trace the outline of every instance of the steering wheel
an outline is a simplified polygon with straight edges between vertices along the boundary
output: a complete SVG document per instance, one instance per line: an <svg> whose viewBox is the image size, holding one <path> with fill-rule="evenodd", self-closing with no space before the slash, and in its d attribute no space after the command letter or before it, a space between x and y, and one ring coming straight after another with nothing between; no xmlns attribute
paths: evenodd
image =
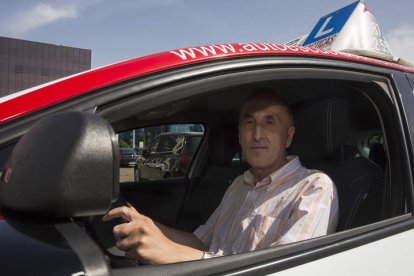
<svg viewBox="0 0 414 276"><path fill-rule="evenodd" d="M102 219L103 216L94 216L90 217L86 223L86 228L87 230L98 245L108 257L112 260L126 260L124 256L126 252L119 250L116 246L116 241L113 235L113 229L115 225L121 224L126 222L121 218L116 218L109 221L105 223ZM111 209L116 207L127 206L127 202L121 194L120 194L117 201L112 204ZM136 264L140 263L134 262Z"/></svg>

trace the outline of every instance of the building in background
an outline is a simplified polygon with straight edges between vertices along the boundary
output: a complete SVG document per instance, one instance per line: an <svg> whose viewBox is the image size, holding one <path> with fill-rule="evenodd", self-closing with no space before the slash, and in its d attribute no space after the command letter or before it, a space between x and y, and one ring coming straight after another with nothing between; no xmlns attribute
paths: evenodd
<svg viewBox="0 0 414 276"><path fill-rule="evenodd" d="M91 68L91 50L36 42L10 38L0 37L0 97L31 87L63 77L87 70Z"/></svg>

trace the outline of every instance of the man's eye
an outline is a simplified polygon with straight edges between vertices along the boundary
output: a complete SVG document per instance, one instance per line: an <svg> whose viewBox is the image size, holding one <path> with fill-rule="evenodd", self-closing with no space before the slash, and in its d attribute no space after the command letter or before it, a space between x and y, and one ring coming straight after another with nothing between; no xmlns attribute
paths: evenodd
<svg viewBox="0 0 414 276"><path fill-rule="evenodd" d="M275 121L273 120L267 120L267 124L270 125L274 125L275 123Z"/></svg>

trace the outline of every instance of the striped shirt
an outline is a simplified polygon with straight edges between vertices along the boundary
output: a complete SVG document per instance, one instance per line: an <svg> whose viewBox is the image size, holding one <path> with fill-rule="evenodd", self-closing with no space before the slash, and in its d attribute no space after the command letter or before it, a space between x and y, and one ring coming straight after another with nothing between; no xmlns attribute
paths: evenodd
<svg viewBox="0 0 414 276"><path fill-rule="evenodd" d="M297 156L288 156L289 162L258 183L253 183L253 175L249 170L236 178L227 190L220 204L204 225L199 226L194 233L202 242L209 246L209 252L216 256L228 255L290 243L324 235L334 232L337 224L338 214L338 199L335 186L331 179L325 174L319 171L306 169L301 164Z"/></svg>

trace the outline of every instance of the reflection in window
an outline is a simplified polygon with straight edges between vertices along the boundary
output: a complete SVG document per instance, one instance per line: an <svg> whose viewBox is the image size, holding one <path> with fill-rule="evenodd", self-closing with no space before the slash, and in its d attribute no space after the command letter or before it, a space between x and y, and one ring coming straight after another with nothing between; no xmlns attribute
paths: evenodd
<svg viewBox="0 0 414 276"><path fill-rule="evenodd" d="M204 134L204 127L200 124L173 124L169 125L162 125L135 129L124 132L118 134L119 148L134 148L136 153L134 165L120 168L120 182L163 179L173 177L184 177L190 166L193 158L197 150Z"/></svg>

